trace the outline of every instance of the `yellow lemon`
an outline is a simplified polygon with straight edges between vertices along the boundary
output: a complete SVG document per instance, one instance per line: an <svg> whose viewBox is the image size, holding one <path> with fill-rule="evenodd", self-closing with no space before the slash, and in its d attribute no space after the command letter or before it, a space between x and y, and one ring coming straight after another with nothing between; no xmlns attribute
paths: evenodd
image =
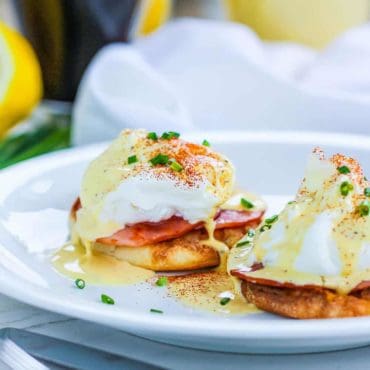
<svg viewBox="0 0 370 370"><path fill-rule="evenodd" d="M24 37L1 22L0 23L0 136L18 121L22 118L29 114L32 109L39 101L42 95L42 81L41 70L36 56L32 48L28 42Z"/></svg>
<svg viewBox="0 0 370 370"><path fill-rule="evenodd" d="M142 3L142 7L140 10L139 20L137 30L138 35L146 35L154 31L162 25L169 18L171 11L171 0L144 0Z"/></svg>
<svg viewBox="0 0 370 370"><path fill-rule="evenodd" d="M313 47L320 48L326 45L342 32L351 27L358 25L367 21L369 12L369 1L367 0L290 0L225 0L228 8L230 18L235 21L247 24L256 31L261 38L269 40L288 40L305 44Z"/></svg>

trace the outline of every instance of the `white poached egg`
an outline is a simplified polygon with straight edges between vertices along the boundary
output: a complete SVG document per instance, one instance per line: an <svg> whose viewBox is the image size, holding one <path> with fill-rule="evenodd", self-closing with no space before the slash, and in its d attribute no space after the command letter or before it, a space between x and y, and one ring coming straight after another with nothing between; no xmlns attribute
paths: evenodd
<svg viewBox="0 0 370 370"><path fill-rule="evenodd" d="M233 248L229 261L228 270L239 270L257 282L261 279L297 285L311 285L329 288L342 293L348 293L363 281L370 280L370 202L370 188L357 161L351 158L338 154L326 160L323 152L317 148L313 152L309 160L304 179L294 201L288 203L278 216L265 220L265 224L257 231L253 239L246 237ZM243 245L243 241L248 241Z"/></svg>

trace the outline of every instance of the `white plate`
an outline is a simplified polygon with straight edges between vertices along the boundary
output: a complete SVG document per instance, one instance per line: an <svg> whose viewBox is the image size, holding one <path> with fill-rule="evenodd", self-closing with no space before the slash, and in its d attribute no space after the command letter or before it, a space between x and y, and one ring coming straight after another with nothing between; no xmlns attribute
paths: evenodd
<svg viewBox="0 0 370 370"><path fill-rule="evenodd" d="M88 286L83 290L77 290L71 281L55 273L49 262L36 253L30 253L44 247L58 248L67 237L67 211L78 193L81 175L88 162L103 149L104 145L79 148L40 157L0 172L0 292L29 304L60 313L114 327L138 335L164 342L197 348L231 352L270 353L284 353L324 351L370 344L370 318L341 319L301 321L282 318L269 314L223 317L184 307L166 295L166 289L154 289L147 283L125 287L100 287ZM339 151L359 159L368 173L370 173L370 138L360 136L289 132L262 132L258 133L236 132L188 134L197 141L207 138L212 144L231 158L236 166L240 185L261 194L277 196L276 208L294 193L300 181L307 156L314 145L321 145L330 153ZM100 293L106 293L116 298L116 305L110 306L99 303ZM157 308L164 311L163 315L149 313L150 308Z"/></svg>

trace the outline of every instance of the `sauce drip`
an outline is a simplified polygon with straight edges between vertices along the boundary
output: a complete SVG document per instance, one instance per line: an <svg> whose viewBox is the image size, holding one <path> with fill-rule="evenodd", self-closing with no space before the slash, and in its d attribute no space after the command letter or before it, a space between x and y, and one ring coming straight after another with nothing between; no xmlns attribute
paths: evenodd
<svg viewBox="0 0 370 370"><path fill-rule="evenodd" d="M88 283L99 285L122 285L133 284L145 281L156 275L153 271L138 267L126 262L85 247L80 244L67 244L55 253L52 258L52 263L55 269L61 274L73 279L82 278Z"/></svg>

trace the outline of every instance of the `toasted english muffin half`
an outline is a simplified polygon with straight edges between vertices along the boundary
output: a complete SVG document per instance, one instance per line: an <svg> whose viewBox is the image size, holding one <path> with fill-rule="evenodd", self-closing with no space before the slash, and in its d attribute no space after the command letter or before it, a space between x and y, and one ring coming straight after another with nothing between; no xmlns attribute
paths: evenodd
<svg viewBox="0 0 370 370"><path fill-rule="evenodd" d="M325 288L305 287L282 287L265 285L242 280L241 289L243 294L247 301L254 304L262 310L292 318L303 319L338 318L365 316L370 315L370 287L347 295L342 295Z"/></svg>

